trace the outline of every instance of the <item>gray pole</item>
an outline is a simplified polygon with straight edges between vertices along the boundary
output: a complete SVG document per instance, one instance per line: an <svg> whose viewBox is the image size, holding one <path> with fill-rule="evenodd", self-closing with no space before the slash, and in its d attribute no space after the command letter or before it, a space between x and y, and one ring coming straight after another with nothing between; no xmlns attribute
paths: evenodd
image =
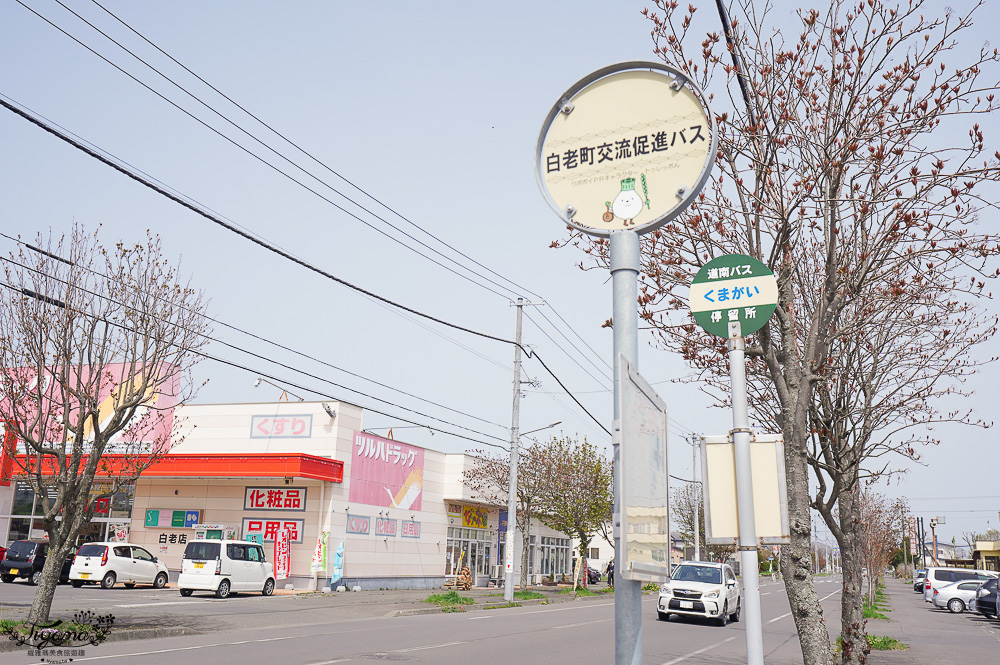
<svg viewBox="0 0 1000 665"><path fill-rule="evenodd" d="M700 503L696 501L694 507L694 561L700 561L699 530L700 525L699 515ZM696 442L698 438L695 434L691 434L692 450L692 480L696 481L696 469L697 447ZM696 497L699 486L697 482L693 483Z"/></svg>
<svg viewBox="0 0 1000 665"><path fill-rule="evenodd" d="M761 618L757 547L750 452L750 441L744 349L745 342L741 334L740 323L729 324L729 337L728 341L732 392L734 456L737 490L740 557L744 590L743 594L747 656L748 665L763 665L762 625Z"/></svg>
<svg viewBox="0 0 1000 665"><path fill-rule="evenodd" d="M521 359L521 339L523 299L518 298L516 305L517 309L514 357L514 368L512 417L508 509L507 528L505 542L505 572L504 597L507 602L513 602L514 586L514 534L516 527L516 518L517 498L516 494L519 438L520 373Z"/></svg>
<svg viewBox="0 0 1000 665"><path fill-rule="evenodd" d="M610 233L610 264L613 294L614 412L616 424L620 422L619 399L622 388L619 384L619 357L623 358L635 369L638 365L638 277L640 266L640 249L639 236L635 231L621 230ZM623 561L622 515L623 499L621 492L621 466L620 444L613 443L614 491L613 529L615 545L615 665L642 665L642 648L641 583L636 580L623 580L619 564Z"/></svg>

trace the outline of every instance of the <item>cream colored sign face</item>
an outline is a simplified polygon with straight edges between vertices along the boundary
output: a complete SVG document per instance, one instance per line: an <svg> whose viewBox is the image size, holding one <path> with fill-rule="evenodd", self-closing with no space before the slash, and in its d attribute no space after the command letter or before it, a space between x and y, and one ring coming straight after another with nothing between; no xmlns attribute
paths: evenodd
<svg viewBox="0 0 1000 665"><path fill-rule="evenodd" d="M561 210L573 209L571 223L585 231L599 235L622 229L640 230L666 220L676 209L687 205L704 182L703 173L710 165L712 157L711 123L701 102L687 86L672 87L673 78L658 71L631 70L616 73L597 80L572 97L572 112L556 114L545 136L537 168L550 197Z"/></svg>

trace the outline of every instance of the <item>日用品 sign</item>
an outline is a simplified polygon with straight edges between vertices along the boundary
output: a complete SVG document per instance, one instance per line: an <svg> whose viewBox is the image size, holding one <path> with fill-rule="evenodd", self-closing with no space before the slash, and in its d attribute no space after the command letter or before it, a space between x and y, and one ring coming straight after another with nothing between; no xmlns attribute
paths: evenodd
<svg viewBox="0 0 1000 665"><path fill-rule="evenodd" d="M717 140L715 122L700 90L681 72L663 63L627 62L597 70L564 93L547 117L536 147L536 178L550 206L570 225L591 235L605 236L619 230L651 231L677 215L693 201L707 181L716 152Z"/></svg>
<svg viewBox="0 0 1000 665"><path fill-rule="evenodd" d="M731 254L712 259L699 270L692 283L689 294L689 305L696 322L710 334L726 338L730 337L729 326L733 323L739 323L741 336L752 334L764 326L774 312L778 298L777 284L771 269L756 259L742 254Z"/></svg>

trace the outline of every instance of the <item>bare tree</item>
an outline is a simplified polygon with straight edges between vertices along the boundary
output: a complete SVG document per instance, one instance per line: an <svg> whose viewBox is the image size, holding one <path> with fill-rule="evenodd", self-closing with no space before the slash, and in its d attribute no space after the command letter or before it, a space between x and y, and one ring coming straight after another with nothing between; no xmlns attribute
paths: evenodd
<svg viewBox="0 0 1000 665"><path fill-rule="evenodd" d="M41 510L41 521L49 537L49 552L27 620L35 625L47 621L62 564L102 501L133 485L142 472L169 450L172 406L192 396L192 386L181 387L180 374L192 367L208 331L202 295L179 281L178 271L163 258L158 238L149 234L144 245L106 247L76 224L69 237L38 238L38 247L27 245L4 262L6 280L0 302L0 417L17 441L16 474L32 486Z"/></svg>
<svg viewBox="0 0 1000 665"><path fill-rule="evenodd" d="M531 518L537 511L542 496L546 490L547 480L541 471L545 467L537 443L519 447L518 471L516 495L516 523L509 514L507 528L520 530L522 547L520 585L522 589L528 586L528 564ZM510 464L509 454L473 450L469 452L476 457L475 465L463 473L463 483L485 501L494 505L508 505Z"/></svg>
<svg viewBox="0 0 1000 665"><path fill-rule="evenodd" d="M579 553L581 560L586 559L590 543L594 536L610 522L613 494L612 463L604 454L586 440L579 441L564 437L554 437L538 444L542 465L541 472L546 481L538 505L538 519L550 527L577 539L579 543ZM586 571L581 567L579 583L585 579Z"/></svg>
<svg viewBox="0 0 1000 665"><path fill-rule="evenodd" d="M705 37L693 36L695 6L660 0L650 16L655 54L680 67L712 96L719 127L717 170L705 192L681 217L644 237L640 313L664 348L684 354L705 391L728 403L728 371L722 341L700 333L688 313L687 290L696 270L714 257L741 252L765 261L777 275L779 302L772 321L750 340L748 370L753 414L760 425L780 427L784 437L791 543L782 548L781 566L806 665L831 664L835 658L812 577L810 549L811 514L810 469L827 475L823 501L831 505L857 491L863 467L890 451L913 459L915 439L899 431L899 422L973 421L966 414L937 414L932 403L977 367L969 355L975 345L994 334L996 324L977 307L998 248L996 239L978 226L979 212L996 206L983 184L1000 180L1000 154L988 149L977 116L995 111L996 80L982 82L984 71L997 65L997 52L983 48L956 65L944 63L979 4L965 16L916 0L895 7L880 1L835 0L818 10L801 10L791 31L770 21L772 6L741 0L730 1L729 41L713 26ZM871 362L881 345L892 339L909 363L868 394L850 372ZM571 234L566 242L580 246L595 261L583 267L607 266L608 242ZM865 422L867 440L824 442L822 437L852 435L855 422ZM863 649L849 648L840 655L844 663L863 663ZM858 406L846 422L841 406L845 394ZM957 128L968 134L958 143L942 132ZM938 376L937 385L921 393L921 381ZM913 333L901 329L909 316L917 316ZM818 422L827 422L830 431L812 435ZM842 638L850 646L857 636L845 629ZM843 630L853 616L845 611ZM832 465L822 455L839 457Z"/></svg>

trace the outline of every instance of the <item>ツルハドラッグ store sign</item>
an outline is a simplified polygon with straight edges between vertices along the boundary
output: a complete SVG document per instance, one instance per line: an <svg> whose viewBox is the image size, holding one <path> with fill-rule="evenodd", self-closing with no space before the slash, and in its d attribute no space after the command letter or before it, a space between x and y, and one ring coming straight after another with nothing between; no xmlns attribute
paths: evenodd
<svg viewBox="0 0 1000 665"><path fill-rule="evenodd" d="M424 466L424 449L414 446L360 432L355 432L350 475L349 501L370 505L413 510L421 510Z"/></svg>

